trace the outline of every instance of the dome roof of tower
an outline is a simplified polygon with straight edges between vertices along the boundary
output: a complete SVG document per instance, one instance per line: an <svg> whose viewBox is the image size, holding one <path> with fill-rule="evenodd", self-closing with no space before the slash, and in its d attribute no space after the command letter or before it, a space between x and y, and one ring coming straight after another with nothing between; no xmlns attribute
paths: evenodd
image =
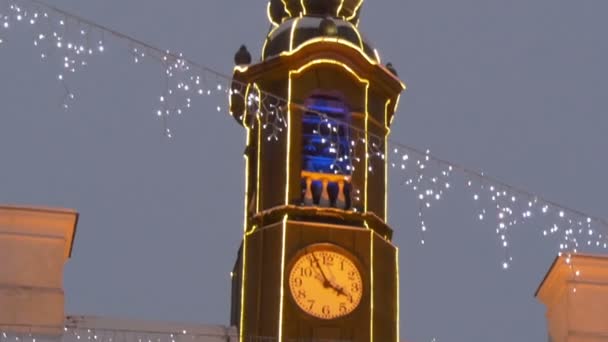
<svg viewBox="0 0 608 342"><path fill-rule="evenodd" d="M289 52L314 39L326 38L336 38L341 41L357 48L373 61L379 62L373 49L362 36L356 26L347 21L339 19L331 19L320 17L306 17L291 19L285 21L268 34L266 39L262 53L263 60L279 55L284 52Z"/></svg>
<svg viewBox="0 0 608 342"><path fill-rule="evenodd" d="M364 0L269 0L268 11L269 19L277 25L290 18L298 17L302 15L323 16L331 16L337 18L341 18L356 24L358 21L360 10Z"/></svg>

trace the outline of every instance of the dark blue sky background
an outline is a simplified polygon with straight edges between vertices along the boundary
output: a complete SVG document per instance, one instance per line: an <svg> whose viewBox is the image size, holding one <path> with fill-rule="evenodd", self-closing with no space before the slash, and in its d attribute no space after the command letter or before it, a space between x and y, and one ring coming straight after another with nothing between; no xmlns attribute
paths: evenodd
<svg viewBox="0 0 608 342"><path fill-rule="evenodd" d="M229 275L240 240L242 213L244 131L224 113L218 114L215 108L226 103L222 98L197 100L193 110L170 122L176 138L167 142L154 112L162 87L161 70L156 63L133 64L124 44L108 43L106 54L90 59L90 66L69 82L78 96L70 111L61 110L62 91L56 79L57 68L40 62L32 45L33 32L20 28L0 33L6 41L0 48L0 202L71 207L82 212L73 257L66 266L65 284L68 313L227 324L229 312ZM559 0L367 0L360 27L387 62L391 60L408 86L392 130L392 138L467 166L594 215L607 216L606 148L608 144L608 38L608 2L597 0L571 1ZM537 226L517 226L512 239L513 266L506 272L501 270L502 254L491 222L477 222L473 203L457 188L431 211L426 246L420 246L414 194L401 185L399 174L392 172L389 216L401 254L401 282L402 337L412 341L546 341L544 309L532 296L557 252L555 242L541 239ZM244 42L257 60L268 25L265 1L227 0L119 1L55 0L55 5L161 47L183 52L192 59L229 75L235 50Z"/></svg>

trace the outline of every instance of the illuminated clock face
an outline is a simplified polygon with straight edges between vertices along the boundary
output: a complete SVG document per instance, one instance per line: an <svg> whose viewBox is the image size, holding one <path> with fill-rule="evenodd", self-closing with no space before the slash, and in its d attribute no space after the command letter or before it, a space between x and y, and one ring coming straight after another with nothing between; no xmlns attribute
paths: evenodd
<svg viewBox="0 0 608 342"><path fill-rule="evenodd" d="M334 245L326 244L311 245L302 251L292 264L289 277L290 292L294 300L303 311L317 318L329 320L345 316L354 311L360 303L363 293L363 285L362 278L353 256Z"/></svg>

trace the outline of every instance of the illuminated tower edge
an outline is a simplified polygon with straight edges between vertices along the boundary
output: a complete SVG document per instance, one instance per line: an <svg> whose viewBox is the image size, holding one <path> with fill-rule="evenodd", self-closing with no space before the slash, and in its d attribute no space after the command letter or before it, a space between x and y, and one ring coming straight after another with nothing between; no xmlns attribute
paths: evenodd
<svg viewBox="0 0 608 342"><path fill-rule="evenodd" d="M262 337L280 341L399 341L398 251L392 243L392 231L387 224L387 139L400 94L405 88L392 68L383 66L377 53L361 35L357 26L362 0L310 1L272 0L268 5L268 14L273 26L265 41L260 62L251 64L251 57L243 46L237 54L230 100L231 114L246 130L245 163L246 167L243 240L233 272L231 322L238 327L241 341L253 341Z"/></svg>

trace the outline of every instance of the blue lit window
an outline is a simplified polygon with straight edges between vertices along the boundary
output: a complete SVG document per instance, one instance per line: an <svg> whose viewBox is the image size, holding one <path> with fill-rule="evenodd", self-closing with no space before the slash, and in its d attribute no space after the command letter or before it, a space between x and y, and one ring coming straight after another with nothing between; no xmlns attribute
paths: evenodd
<svg viewBox="0 0 608 342"><path fill-rule="evenodd" d="M302 152L302 167L304 171L333 174L352 175L350 156L350 112L345 103L336 97L324 95L313 95L305 103L309 111L304 113L303 117Z"/></svg>

